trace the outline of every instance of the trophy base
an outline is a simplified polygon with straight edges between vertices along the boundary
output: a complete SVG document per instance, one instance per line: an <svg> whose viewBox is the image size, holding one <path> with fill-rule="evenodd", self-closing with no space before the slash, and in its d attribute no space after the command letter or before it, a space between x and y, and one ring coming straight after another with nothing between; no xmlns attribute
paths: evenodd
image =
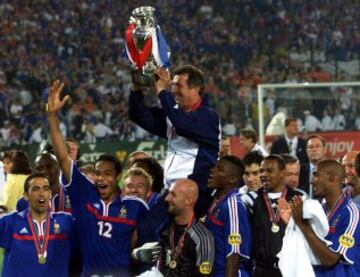
<svg viewBox="0 0 360 277"><path fill-rule="evenodd" d="M145 73L142 71L134 70L131 72L132 76L132 80L134 84L144 87L150 87L154 86L155 82L155 78L153 73Z"/></svg>

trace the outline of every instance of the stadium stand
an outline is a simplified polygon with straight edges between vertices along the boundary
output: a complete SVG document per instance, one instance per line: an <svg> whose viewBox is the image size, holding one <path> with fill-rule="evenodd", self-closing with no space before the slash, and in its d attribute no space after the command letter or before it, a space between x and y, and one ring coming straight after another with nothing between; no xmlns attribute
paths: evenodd
<svg viewBox="0 0 360 277"><path fill-rule="evenodd" d="M58 78L64 80L72 97L72 103L61 115L63 133L84 142L93 142L112 139L124 139L129 140L149 138L148 134L129 121L127 114L127 100L131 81L129 65L123 58L124 34L131 12L138 2L74 0L67 1L45 0L3 0L0 4L0 130L3 145L39 142L46 133L47 127L44 107L51 78ZM160 25L172 51L171 61L173 66L189 62L196 64L209 76L206 89L211 96L213 106L221 115L223 123L230 130L257 126L256 86L260 83L343 81L358 79L358 74L346 74L338 68L331 70L331 65L344 61L360 61L359 2L348 0L283 1L259 0L254 1L228 0L225 5L220 0L198 1L173 0L169 1L144 1L140 4L155 5ZM321 120L322 115L333 117L348 110L340 92L335 92L336 101L314 114ZM267 121L274 113L278 104L275 95L269 95L266 104ZM360 125L355 115L345 114L347 129L356 128ZM106 131L109 126L112 132ZM150 96L149 101L155 102Z"/></svg>

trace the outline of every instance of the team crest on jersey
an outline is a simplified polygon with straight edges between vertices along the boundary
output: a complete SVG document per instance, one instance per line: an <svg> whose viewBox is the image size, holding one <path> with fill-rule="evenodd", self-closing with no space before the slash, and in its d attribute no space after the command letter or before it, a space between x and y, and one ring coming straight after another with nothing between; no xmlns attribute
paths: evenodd
<svg viewBox="0 0 360 277"><path fill-rule="evenodd" d="M122 206L119 213L119 217L122 218L126 218L127 216L127 208L126 210L125 206Z"/></svg>
<svg viewBox="0 0 360 277"><path fill-rule="evenodd" d="M330 228L334 228L335 229L337 224L340 219L340 215L338 215L331 225Z"/></svg>
<svg viewBox="0 0 360 277"><path fill-rule="evenodd" d="M355 240L351 235L347 234L342 234L344 235L341 235L339 239L339 243L342 247L346 248L350 248L354 246L355 242Z"/></svg>
<svg viewBox="0 0 360 277"><path fill-rule="evenodd" d="M71 209L71 202L69 196L70 195L66 195L65 208L67 209Z"/></svg>
<svg viewBox="0 0 360 277"><path fill-rule="evenodd" d="M220 211L220 209L217 209L213 214L214 217L217 218L218 218Z"/></svg>
<svg viewBox="0 0 360 277"><path fill-rule="evenodd" d="M55 219L54 226L54 232L55 234L59 234L61 232L60 228L60 224L57 223Z"/></svg>
<svg viewBox="0 0 360 277"><path fill-rule="evenodd" d="M241 236L241 235L237 233L233 233L228 236L228 242L229 244L234 246L236 245L240 245L242 241Z"/></svg>

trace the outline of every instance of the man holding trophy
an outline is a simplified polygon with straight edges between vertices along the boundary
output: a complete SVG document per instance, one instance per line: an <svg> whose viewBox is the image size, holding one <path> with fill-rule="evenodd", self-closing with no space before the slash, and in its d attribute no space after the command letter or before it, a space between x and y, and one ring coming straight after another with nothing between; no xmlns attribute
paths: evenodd
<svg viewBox="0 0 360 277"><path fill-rule="evenodd" d="M132 57L139 62L133 63L136 69L133 75L133 89L130 94L129 105L129 118L149 132L164 138L168 139L168 149L164 167L165 178L164 183L167 189L176 179L191 179L197 183L199 190L199 198L195 210L198 217L204 215L211 201L210 192L207 188L207 182L211 169L219 158L221 131L220 119L216 112L208 107L208 97L204 95L205 81L203 71L191 65L181 66L174 70L172 80L170 72L165 68L169 63L158 57L164 57L164 39L157 31L160 27L150 26L142 23L152 23L156 21L153 15L154 9L150 7L141 7L134 10L130 25L137 21L137 26L129 27L127 33L127 53L136 53ZM149 232L149 225L157 231L168 216L165 200L166 191L155 207L154 218L145 224ZM145 105L143 92L141 88L145 86L153 86L162 107L149 107ZM136 43L140 49L129 51ZM150 70L150 65L156 64L156 69ZM144 62L145 53L151 53ZM128 34L132 28L132 39ZM141 35L147 33L148 37ZM129 56L130 61L134 60Z"/></svg>

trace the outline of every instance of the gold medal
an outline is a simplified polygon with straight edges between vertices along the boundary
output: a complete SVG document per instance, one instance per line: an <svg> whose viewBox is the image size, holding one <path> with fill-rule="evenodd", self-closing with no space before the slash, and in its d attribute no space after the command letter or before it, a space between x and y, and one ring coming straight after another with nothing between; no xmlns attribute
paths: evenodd
<svg viewBox="0 0 360 277"><path fill-rule="evenodd" d="M168 264L170 269L175 269L177 265L177 264L176 260L170 260L169 264Z"/></svg>
<svg viewBox="0 0 360 277"><path fill-rule="evenodd" d="M45 229L46 227L46 232L42 241L42 246L40 243L40 236L36 231L34 225L34 221L31 216L31 212L28 212L27 217L28 221L31 231L36 250L38 258L38 263L41 264L45 264L46 262L47 251L48 243L50 232L50 213L48 212L46 219L46 223ZM54 229L56 229L56 225L56 221L54 221ZM60 228L60 225L57 227Z"/></svg>
<svg viewBox="0 0 360 277"><path fill-rule="evenodd" d="M274 233L275 233L279 232L280 228L277 224L273 223L271 227L271 231Z"/></svg>
<svg viewBox="0 0 360 277"><path fill-rule="evenodd" d="M38 260L39 264L45 264L46 262L46 257L42 255L40 256L39 256Z"/></svg>

